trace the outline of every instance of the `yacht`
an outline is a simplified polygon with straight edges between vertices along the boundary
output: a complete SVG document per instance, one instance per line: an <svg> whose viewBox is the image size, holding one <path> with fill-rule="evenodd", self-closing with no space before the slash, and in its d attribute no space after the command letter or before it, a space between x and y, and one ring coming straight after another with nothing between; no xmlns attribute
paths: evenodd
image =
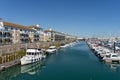
<svg viewBox="0 0 120 80"><path fill-rule="evenodd" d="M111 53L103 57L104 62L106 60L116 60L120 61L120 55L117 53Z"/></svg>
<svg viewBox="0 0 120 80"><path fill-rule="evenodd" d="M56 46L50 46L46 51L46 53L51 54L51 53L55 53L57 50Z"/></svg>
<svg viewBox="0 0 120 80"><path fill-rule="evenodd" d="M69 46L69 44L61 44L60 48L65 48Z"/></svg>
<svg viewBox="0 0 120 80"><path fill-rule="evenodd" d="M26 55L24 56L20 59L21 63L21 65L23 65L33 63L40 61L44 58L46 57L46 56L42 50L40 49L34 48L30 48L26 50Z"/></svg>

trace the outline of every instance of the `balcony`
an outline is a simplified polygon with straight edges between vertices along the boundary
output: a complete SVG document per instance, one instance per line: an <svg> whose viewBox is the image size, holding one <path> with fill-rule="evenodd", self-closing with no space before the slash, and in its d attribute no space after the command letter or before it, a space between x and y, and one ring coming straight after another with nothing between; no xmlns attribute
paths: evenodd
<svg viewBox="0 0 120 80"><path fill-rule="evenodd" d="M22 39L23 38L28 39L29 37L29 35L27 34L22 34L24 33L20 34L20 38Z"/></svg>
<svg viewBox="0 0 120 80"><path fill-rule="evenodd" d="M39 39L41 37L38 35L34 35L34 39Z"/></svg>
<svg viewBox="0 0 120 80"><path fill-rule="evenodd" d="M22 38L24 39L20 39L20 42L23 43L29 43L31 41L28 39Z"/></svg>
<svg viewBox="0 0 120 80"><path fill-rule="evenodd" d="M0 34L0 38L12 38L12 35L10 34Z"/></svg>
<svg viewBox="0 0 120 80"><path fill-rule="evenodd" d="M10 39L0 39L0 45L3 44L12 44L12 40Z"/></svg>
<svg viewBox="0 0 120 80"><path fill-rule="evenodd" d="M34 39L34 42L39 42L39 39Z"/></svg>

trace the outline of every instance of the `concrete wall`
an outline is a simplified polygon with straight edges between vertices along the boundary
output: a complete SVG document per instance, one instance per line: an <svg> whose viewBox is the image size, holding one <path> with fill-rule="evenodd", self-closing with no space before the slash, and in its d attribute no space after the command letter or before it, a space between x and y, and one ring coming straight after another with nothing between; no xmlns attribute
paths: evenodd
<svg viewBox="0 0 120 80"><path fill-rule="evenodd" d="M62 42L42 42L34 43L22 44L18 44L4 45L0 45L0 56L13 53L21 50L25 50L27 48L45 48L43 49L50 47L48 46L54 45L58 43L60 44L63 43L67 43L64 41L60 41Z"/></svg>

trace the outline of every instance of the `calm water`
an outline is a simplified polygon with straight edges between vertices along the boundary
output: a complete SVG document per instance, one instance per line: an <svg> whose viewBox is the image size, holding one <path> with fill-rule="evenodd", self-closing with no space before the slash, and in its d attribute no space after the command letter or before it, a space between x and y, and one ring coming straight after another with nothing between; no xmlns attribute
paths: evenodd
<svg viewBox="0 0 120 80"><path fill-rule="evenodd" d="M7 71L0 72L0 80L120 80L120 65L108 64L107 64L100 62L98 58L91 52L86 44L87 43L81 42L71 47L64 49L60 50L55 54L49 56L44 60L42 62L29 65L23 66L19 66L21 65L14 66L6 70Z"/></svg>

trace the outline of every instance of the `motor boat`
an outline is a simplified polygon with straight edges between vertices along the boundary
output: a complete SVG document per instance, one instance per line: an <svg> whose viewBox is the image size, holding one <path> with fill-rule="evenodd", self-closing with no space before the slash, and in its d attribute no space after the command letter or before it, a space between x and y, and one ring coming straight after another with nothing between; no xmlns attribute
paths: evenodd
<svg viewBox="0 0 120 80"><path fill-rule="evenodd" d="M42 50L40 49L34 48L30 48L26 50L26 55L24 56L20 59L21 63L21 65L23 65L33 63L40 61L44 58L46 57L46 56Z"/></svg>
<svg viewBox="0 0 120 80"><path fill-rule="evenodd" d="M50 46L46 51L46 53L51 54L51 53L55 53L57 50L56 46Z"/></svg>

